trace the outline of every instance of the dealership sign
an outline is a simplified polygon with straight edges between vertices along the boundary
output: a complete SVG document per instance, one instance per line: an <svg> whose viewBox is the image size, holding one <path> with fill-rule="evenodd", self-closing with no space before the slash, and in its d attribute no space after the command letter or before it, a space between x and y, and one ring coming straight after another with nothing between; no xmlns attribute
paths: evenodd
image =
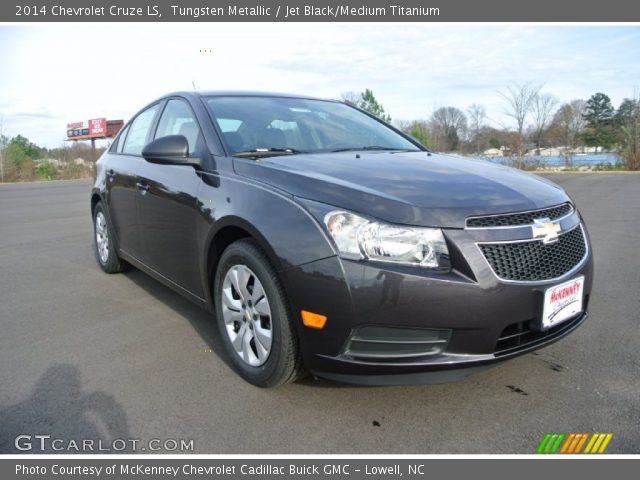
<svg viewBox="0 0 640 480"><path fill-rule="evenodd" d="M73 122L67 124L67 137L71 138L78 137L86 137L90 138L95 137L103 137L107 136L107 122L106 118L98 118L96 119L91 119L87 121Z"/></svg>

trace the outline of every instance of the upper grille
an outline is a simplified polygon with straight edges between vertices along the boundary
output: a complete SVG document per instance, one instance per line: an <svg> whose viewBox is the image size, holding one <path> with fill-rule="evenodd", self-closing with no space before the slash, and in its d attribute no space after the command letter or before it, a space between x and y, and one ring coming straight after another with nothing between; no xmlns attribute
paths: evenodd
<svg viewBox="0 0 640 480"><path fill-rule="evenodd" d="M542 281L557 278L567 273L580 263L585 256L587 247L582 228L578 225L577 227L559 236L558 240L553 243L545 244L540 240L507 243L479 244L479 247L495 273L500 279L516 281Z"/></svg>
<svg viewBox="0 0 640 480"><path fill-rule="evenodd" d="M548 218L551 220L555 220L565 216L573 210L571 203L566 203L554 207L543 209L517 213L468 218L466 222L467 227L476 228L487 228L507 226L516 226L533 224L535 219Z"/></svg>

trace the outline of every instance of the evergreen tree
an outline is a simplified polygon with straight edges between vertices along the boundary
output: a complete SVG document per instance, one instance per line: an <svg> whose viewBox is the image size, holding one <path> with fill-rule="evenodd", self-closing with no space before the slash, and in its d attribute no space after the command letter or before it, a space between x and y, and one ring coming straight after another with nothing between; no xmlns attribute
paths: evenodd
<svg viewBox="0 0 640 480"><path fill-rule="evenodd" d="M375 97L371 89L365 89L365 91L361 93L357 105L360 108L368 112L384 121L388 123L391 122L391 117L385 111L382 105L378 101Z"/></svg>
<svg viewBox="0 0 640 480"><path fill-rule="evenodd" d="M596 93L587 101L585 113L583 114L586 124L586 129L583 136L586 145L596 147L596 152L598 147L609 148L615 143L615 137L614 118L615 112L610 99L606 94L600 93Z"/></svg>

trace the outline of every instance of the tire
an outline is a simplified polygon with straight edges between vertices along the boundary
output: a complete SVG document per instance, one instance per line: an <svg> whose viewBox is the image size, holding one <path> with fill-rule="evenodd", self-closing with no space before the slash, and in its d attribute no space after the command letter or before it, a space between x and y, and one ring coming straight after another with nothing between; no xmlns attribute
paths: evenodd
<svg viewBox="0 0 640 480"><path fill-rule="evenodd" d="M115 273L119 273L125 270L127 265L118 255L114 244L112 231L101 203L97 203L94 209L93 215L94 231L94 252L96 260L103 271L110 274Z"/></svg>
<svg viewBox="0 0 640 480"><path fill-rule="evenodd" d="M214 298L217 324L226 353L235 371L248 382L260 387L273 387L291 382L303 376L304 368L299 349L298 340L282 282L265 254L252 240L243 239L230 244L222 254L214 277Z"/></svg>

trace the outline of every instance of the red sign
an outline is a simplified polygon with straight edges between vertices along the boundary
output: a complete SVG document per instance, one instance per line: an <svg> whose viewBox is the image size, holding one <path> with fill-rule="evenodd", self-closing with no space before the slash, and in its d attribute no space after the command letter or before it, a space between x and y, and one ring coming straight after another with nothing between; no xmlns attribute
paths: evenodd
<svg viewBox="0 0 640 480"><path fill-rule="evenodd" d="M82 140L98 138L113 138L119 131L122 127L124 123L122 120L108 120L105 118L98 118L86 121L76 122L71 122L67 123L67 136L69 140Z"/></svg>
<svg viewBox="0 0 640 480"><path fill-rule="evenodd" d="M106 118L100 118L94 119L89 120L89 135L106 135L107 131L107 123Z"/></svg>

